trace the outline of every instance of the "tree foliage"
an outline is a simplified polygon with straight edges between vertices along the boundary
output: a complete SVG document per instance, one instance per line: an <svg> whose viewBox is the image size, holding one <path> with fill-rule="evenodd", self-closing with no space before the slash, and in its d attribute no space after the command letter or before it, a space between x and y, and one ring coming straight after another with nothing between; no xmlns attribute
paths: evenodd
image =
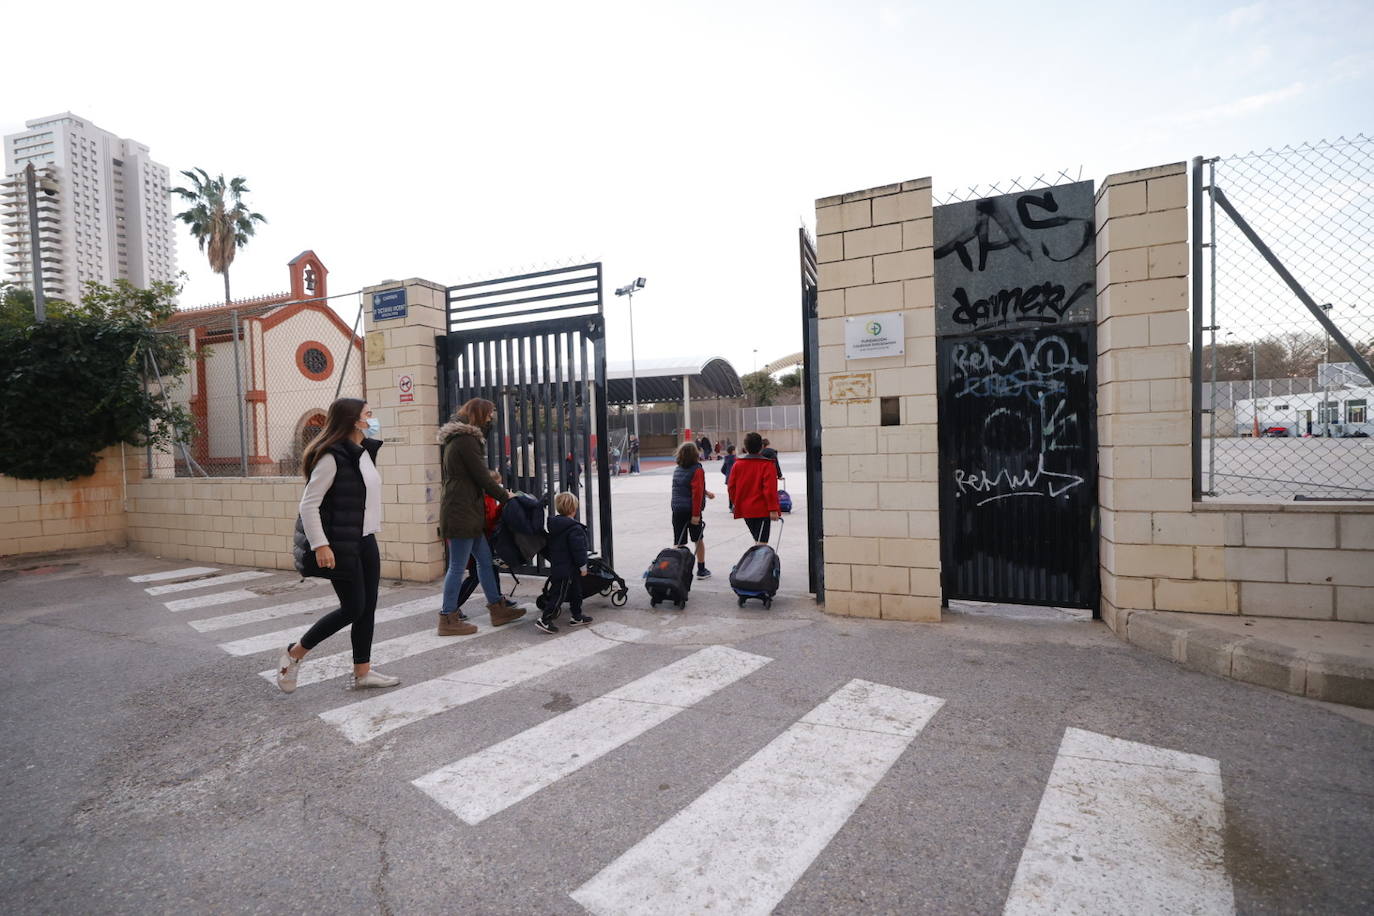
<svg viewBox="0 0 1374 916"><path fill-rule="evenodd" d="M752 406L768 406L772 404L779 390L779 384L765 371L761 370L741 376L741 383L747 398L751 401Z"/></svg>
<svg viewBox="0 0 1374 916"><path fill-rule="evenodd" d="M230 300L229 270L238 249L244 247L255 232L255 224L268 221L262 214L251 211L243 201L243 195L249 193L245 178L239 176L227 181L222 174L213 178L203 169L197 168L180 173L190 179L191 187L174 187L171 192L189 203L189 208L175 216L187 224L201 251L206 253L212 271L223 275L226 305Z"/></svg>
<svg viewBox="0 0 1374 916"><path fill-rule="evenodd" d="M170 406L143 382L147 357L154 357L165 381L186 371L189 350L180 338L157 329L175 310L176 284L158 282L145 291L120 280L110 287L90 282L80 304L49 300L45 323L34 322L31 294L9 284L0 285L0 369L5 397L0 400L0 424L8 432L0 443L0 473L23 479L72 479L94 473L100 451L117 443L164 446L175 437L187 438L192 425L183 408Z"/></svg>
<svg viewBox="0 0 1374 916"><path fill-rule="evenodd" d="M1202 352L1203 380L1212 379L1212 359L1216 360L1216 380L1223 381L1281 378L1314 378L1325 356L1333 363L1350 361L1349 355L1332 340L1328 350L1325 334L1293 331L1244 342L1218 342L1214 350L1211 345L1205 345ZM1352 340L1352 344L1367 359L1374 359L1374 339L1361 343Z"/></svg>
<svg viewBox="0 0 1374 916"><path fill-rule="evenodd" d="M791 372L783 375L777 380L782 388L798 388L801 384L801 369L799 368Z"/></svg>

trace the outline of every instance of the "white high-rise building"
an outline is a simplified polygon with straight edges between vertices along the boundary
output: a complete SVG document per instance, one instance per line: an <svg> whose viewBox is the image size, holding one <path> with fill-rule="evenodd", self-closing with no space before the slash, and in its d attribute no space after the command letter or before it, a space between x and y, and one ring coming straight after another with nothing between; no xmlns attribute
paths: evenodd
<svg viewBox="0 0 1374 916"><path fill-rule="evenodd" d="M69 112L26 122L27 130L4 137L5 179L0 185L0 224L3 228L5 269L8 278L27 288L33 287L25 166L32 162L38 174L38 238L44 290L48 297L77 300L88 280L107 284L121 278L139 287L175 278L176 260L167 167L151 160L146 145L118 137Z"/></svg>

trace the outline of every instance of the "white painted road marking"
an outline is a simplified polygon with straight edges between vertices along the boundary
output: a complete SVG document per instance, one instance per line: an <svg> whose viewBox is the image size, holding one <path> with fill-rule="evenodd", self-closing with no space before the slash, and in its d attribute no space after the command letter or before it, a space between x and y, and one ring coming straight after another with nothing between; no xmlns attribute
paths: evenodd
<svg viewBox="0 0 1374 916"><path fill-rule="evenodd" d="M473 826L593 762L768 663L771 659L716 645L697 652L655 672L486 749L414 780L414 785Z"/></svg>
<svg viewBox="0 0 1374 916"><path fill-rule="evenodd" d="M301 624L294 627L219 644L219 648L231 655L241 656L270 651L280 651L288 643L299 638L305 631L305 625ZM378 610L374 618L377 625L426 613L437 613L442 603L442 595L431 595ZM193 627L206 621L192 621Z"/></svg>
<svg viewBox="0 0 1374 916"><path fill-rule="evenodd" d="M573 899L595 914L729 913L762 915L771 912L943 704L942 699L854 679L648 836L572 893Z"/></svg>
<svg viewBox="0 0 1374 916"><path fill-rule="evenodd" d="M321 713L319 718L338 727L351 742L361 744L389 731L471 702L614 647L622 641L634 641L645 635L644 631L612 623L596 624L594 630L584 630L527 647L505 656L452 672L409 687L393 688L373 698Z"/></svg>
<svg viewBox="0 0 1374 916"><path fill-rule="evenodd" d="M163 603L169 611L177 612L211 606L261 598L260 594L244 589L232 590L170 601Z"/></svg>
<svg viewBox="0 0 1374 916"><path fill-rule="evenodd" d="M1069 728L1063 739L1015 875L1004 910L1005 914L1094 913L1185 913L1234 914L1233 888L1224 863L1224 803L1219 763L1213 759Z"/></svg>
<svg viewBox="0 0 1374 916"><path fill-rule="evenodd" d="M376 665L382 665L433 650L449 647L500 631L500 628L491 627L488 615L473 616L469 622L479 627L477 633L460 636L438 636L435 627L376 643L372 647L370 662ZM352 673L353 663L353 651L348 650L318 658L307 656L307 662L300 667L298 675L298 687L321 682ZM259 673L266 680L275 683L277 668L272 668Z"/></svg>
<svg viewBox="0 0 1374 916"><path fill-rule="evenodd" d="M151 587L144 589L148 594L154 596L164 594L201 589L238 582L270 577L276 573L265 571L253 570L193 580L191 581Z"/></svg>
<svg viewBox="0 0 1374 916"><path fill-rule="evenodd" d="M338 608L339 600L330 590L330 594L283 604L250 610L211 618L189 621L190 626L200 632L209 632L267 620L271 620L328 608Z"/></svg>
<svg viewBox="0 0 1374 916"><path fill-rule="evenodd" d="M137 583L161 581L217 572L219 568L201 567L190 567L181 569L134 576L129 577L129 581Z"/></svg>

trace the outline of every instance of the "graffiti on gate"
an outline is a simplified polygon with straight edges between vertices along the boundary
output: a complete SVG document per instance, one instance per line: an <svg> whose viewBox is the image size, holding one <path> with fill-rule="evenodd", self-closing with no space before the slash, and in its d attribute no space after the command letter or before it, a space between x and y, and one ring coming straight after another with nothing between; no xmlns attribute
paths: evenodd
<svg viewBox="0 0 1374 916"><path fill-rule="evenodd" d="M1089 365L1074 352L1073 343L1062 334L1051 334L1038 339L972 338L952 344L948 390L953 398L996 398L1001 403L984 417L980 438L981 453L1007 463L1008 467L958 467L952 472L956 500L972 495L976 507L1010 497L1058 497L1085 483L1085 477L1070 470L1054 471L1046 467L1048 453L1076 451L1082 444L1079 413L1068 401L1071 383L1075 389L1086 381ZM1072 461L1072 453L1060 460Z"/></svg>
<svg viewBox="0 0 1374 916"><path fill-rule="evenodd" d="M1092 305L1094 234L1092 182L1081 182L1046 190L940 206L934 214L937 331L942 334L964 333L995 328L1059 324L1084 320Z"/></svg>

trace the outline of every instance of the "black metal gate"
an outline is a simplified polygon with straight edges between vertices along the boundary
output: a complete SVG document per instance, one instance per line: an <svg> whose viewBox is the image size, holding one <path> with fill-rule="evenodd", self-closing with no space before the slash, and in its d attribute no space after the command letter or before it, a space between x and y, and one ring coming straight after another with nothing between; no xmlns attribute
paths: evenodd
<svg viewBox="0 0 1374 916"><path fill-rule="evenodd" d="M816 248L803 226L799 231L803 349L802 377L803 393L803 430L806 459L808 558L808 590L813 593L818 601L824 602L823 511L821 429L819 405L818 280Z"/></svg>
<svg viewBox="0 0 1374 916"><path fill-rule="evenodd" d="M591 531L592 548L610 565L614 565L607 427L606 363L601 266L599 262L453 286L447 290L447 335L439 341L443 421L469 398L482 397L497 405L495 426L487 441L489 465L500 471L505 486L550 499L558 492L569 491L580 497L579 518ZM543 570L543 559L522 572Z"/></svg>
<svg viewBox="0 0 1374 916"><path fill-rule="evenodd" d="M1092 182L1082 182L1053 188L944 205L934 209L935 273L943 594L946 598L1099 609L1096 447L1095 251Z"/></svg>

